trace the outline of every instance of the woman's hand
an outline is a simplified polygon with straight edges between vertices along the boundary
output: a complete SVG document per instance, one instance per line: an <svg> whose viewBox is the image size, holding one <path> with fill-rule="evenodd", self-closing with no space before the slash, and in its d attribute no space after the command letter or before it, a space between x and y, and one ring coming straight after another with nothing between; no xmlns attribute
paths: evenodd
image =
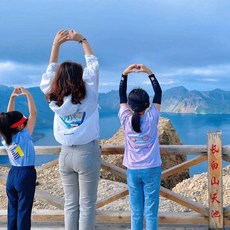
<svg viewBox="0 0 230 230"><path fill-rule="evenodd" d="M152 71L143 64L137 64L136 67L136 72L144 72L149 75L153 74L152 73Z"/></svg>
<svg viewBox="0 0 230 230"><path fill-rule="evenodd" d="M59 53L60 45L64 43L65 42L70 40L69 31L67 30L59 30L54 39L51 52L50 57L49 64L53 63L57 63L59 58Z"/></svg>
<svg viewBox="0 0 230 230"><path fill-rule="evenodd" d="M123 71L123 75L128 75L129 73L136 72L137 65L136 64L132 64L130 65Z"/></svg>
<svg viewBox="0 0 230 230"><path fill-rule="evenodd" d="M19 87L20 92L21 90L21 94L18 95L20 96L26 96L30 95L30 92L26 89L23 87Z"/></svg>
<svg viewBox="0 0 230 230"><path fill-rule="evenodd" d="M20 87L15 87L11 95L12 98L19 96L20 92Z"/></svg>
<svg viewBox="0 0 230 230"><path fill-rule="evenodd" d="M65 42L69 40L70 40L70 38L69 31L67 30L62 30L58 31L58 32L55 37L53 43L54 47L55 45L58 46L59 46Z"/></svg>
<svg viewBox="0 0 230 230"><path fill-rule="evenodd" d="M79 42L83 40L82 39L85 37L79 33L75 30L69 30L69 39L75 41Z"/></svg>
<svg viewBox="0 0 230 230"><path fill-rule="evenodd" d="M11 97L22 96L26 96L30 94L28 90L27 91L24 87L20 86L17 86L19 87L15 87L11 95Z"/></svg>
<svg viewBox="0 0 230 230"><path fill-rule="evenodd" d="M133 64L129 66L123 71L123 75L128 75L128 74L133 72L134 73L144 72L149 75L153 74L151 73L153 72L149 69L143 64Z"/></svg>

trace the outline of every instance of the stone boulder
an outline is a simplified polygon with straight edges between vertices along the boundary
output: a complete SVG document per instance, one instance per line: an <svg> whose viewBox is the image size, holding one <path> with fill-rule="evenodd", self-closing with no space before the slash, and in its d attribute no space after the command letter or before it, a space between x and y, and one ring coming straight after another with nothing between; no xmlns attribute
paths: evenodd
<svg viewBox="0 0 230 230"><path fill-rule="evenodd" d="M169 119L160 117L158 128L159 136L159 141L160 145L181 145L182 143L171 122ZM187 159L186 155L175 155L162 153L161 155L162 163L162 169L164 170L169 168L175 165L177 165L183 162ZM166 179L162 180L161 185L167 188L171 189L177 185L175 184L177 184L185 179L189 178L189 170L184 170L184 171L174 174L173 175L166 178Z"/></svg>

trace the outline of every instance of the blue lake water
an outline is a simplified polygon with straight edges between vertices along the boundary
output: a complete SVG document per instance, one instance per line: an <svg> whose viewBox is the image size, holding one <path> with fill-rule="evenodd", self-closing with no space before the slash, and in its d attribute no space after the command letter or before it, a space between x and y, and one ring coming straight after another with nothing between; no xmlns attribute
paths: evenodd
<svg viewBox="0 0 230 230"><path fill-rule="evenodd" d="M219 115L212 114L204 115L198 114L200 115L194 114L180 114L166 113L162 113L161 116L170 119L175 129L181 140L184 145L207 145L207 133L210 131L222 131L222 145L230 145L230 114L217 114ZM190 168L190 175L198 174L203 172L207 172L208 168L207 167L207 161L206 161ZM223 167L227 166L230 163L223 161ZM196 156L188 156L188 160L194 157Z"/></svg>
<svg viewBox="0 0 230 230"><path fill-rule="evenodd" d="M170 119L183 144L186 145L207 145L207 133L210 131L222 131L222 139L223 145L230 145L230 115L209 115L184 114L162 113L161 112L161 116ZM104 116L100 116L100 123L101 139L107 139L112 137L120 127L120 123L117 114L111 114ZM59 145L55 140L53 136L53 132L52 127L48 129L41 129L43 130L36 129L35 131L41 138L34 142L36 146L42 146ZM190 175L201 173L207 171L207 161L200 164L190 168ZM45 162L53 159L57 158L57 155L46 155L37 157L36 165L40 165ZM7 156L1 156L0 163L9 164ZM229 163L224 162L224 167ZM187 158L191 158L195 156L190 156Z"/></svg>

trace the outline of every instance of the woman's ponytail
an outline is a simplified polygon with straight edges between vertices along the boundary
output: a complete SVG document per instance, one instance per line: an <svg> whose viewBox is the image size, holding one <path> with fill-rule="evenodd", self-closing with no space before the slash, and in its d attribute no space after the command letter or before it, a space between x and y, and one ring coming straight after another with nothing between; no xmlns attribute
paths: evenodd
<svg viewBox="0 0 230 230"><path fill-rule="evenodd" d="M141 133L140 124L140 114L139 116L138 112L134 112L132 116L132 121L131 119L132 123L132 127L135 132L140 133Z"/></svg>
<svg viewBox="0 0 230 230"><path fill-rule="evenodd" d="M141 122L141 117L140 113L144 111L145 111L145 109L149 107L149 96L146 91L140 88L136 88L131 91L128 96L128 104L132 110L133 112L132 118L131 123L132 121L132 127L135 132L140 133L141 133L141 128L140 130Z"/></svg>

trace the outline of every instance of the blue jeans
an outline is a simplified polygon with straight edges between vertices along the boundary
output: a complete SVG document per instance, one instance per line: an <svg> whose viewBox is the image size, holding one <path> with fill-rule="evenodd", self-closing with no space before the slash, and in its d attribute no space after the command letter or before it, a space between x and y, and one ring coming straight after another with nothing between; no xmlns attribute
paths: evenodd
<svg viewBox="0 0 230 230"><path fill-rule="evenodd" d="M31 230L31 214L34 198L36 182L36 171L34 166L11 166L7 179L6 188L8 199L8 225L7 230Z"/></svg>
<svg viewBox="0 0 230 230"><path fill-rule="evenodd" d="M127 181L129 192L130 199L131 217L131 230L142 230L144 225L144 215L146 220L146 230L158 230L158 216L159 198L160 194L161 172L161 166L153 168L147 169L141 169L137 170L127 169Z"/></svg>
<svg viewBox="0 0 230 230"><path fill-rule="evenodd" d="M61 152L59 158L59 169L61 177L64 190L64 195L65 201L64 208L65 230L91 230L95 229L96 205L98 184L100 172L100 148L98 143L96 140L84 145L72 146L62 146Z"/></svg>

